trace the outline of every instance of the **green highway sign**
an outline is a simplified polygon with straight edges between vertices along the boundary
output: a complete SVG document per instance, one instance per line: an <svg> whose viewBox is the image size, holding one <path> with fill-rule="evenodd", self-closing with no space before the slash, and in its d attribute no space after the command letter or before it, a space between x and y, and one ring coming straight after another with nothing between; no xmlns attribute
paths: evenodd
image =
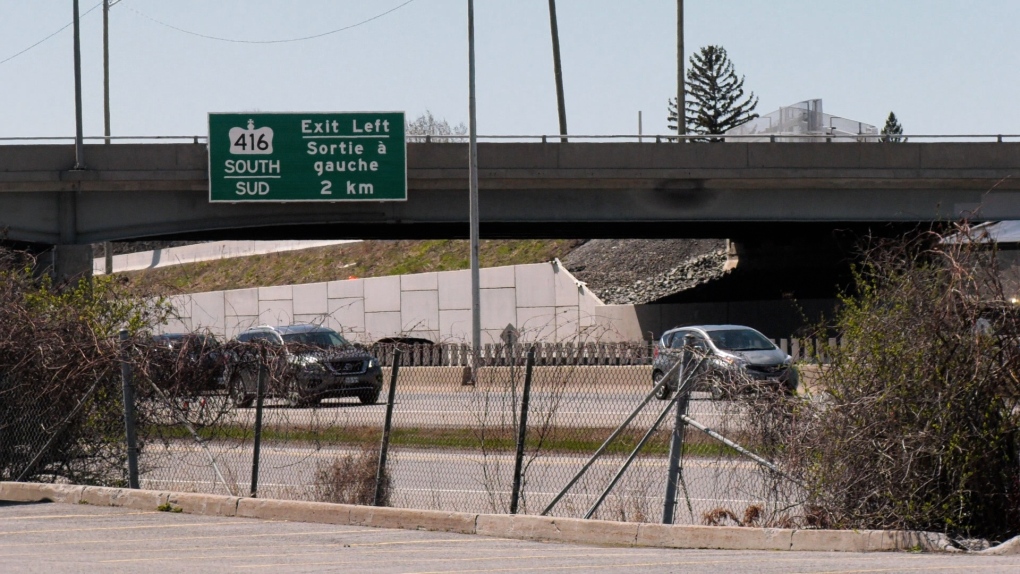
<svg viewBox="0 0 1020 574"><path fill-rule="evenodd" d="M210 202L387 201L403 201L407 199L405 116L403 112L349 112L315 113L209 113L209 166Z"/></svg>

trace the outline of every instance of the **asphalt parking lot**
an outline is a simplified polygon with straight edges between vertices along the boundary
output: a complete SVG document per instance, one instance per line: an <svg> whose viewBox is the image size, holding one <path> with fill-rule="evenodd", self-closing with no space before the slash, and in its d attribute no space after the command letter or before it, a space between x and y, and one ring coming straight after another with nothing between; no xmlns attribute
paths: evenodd
<svg viewBox="0 0 1020 574"><path fill-rule="evenodd" d="M0 503L0 570L7 572L221 572L230 571L409 573L446 572L622 572L656 572L717 573L721 571L767 573L810 572L933 572L948 571L1017 572L1020 558L968 555L889 553L858 554L834 553L684 550L605 547L520 541L457 534L203 516L109 507L47 503Z"/></svg>

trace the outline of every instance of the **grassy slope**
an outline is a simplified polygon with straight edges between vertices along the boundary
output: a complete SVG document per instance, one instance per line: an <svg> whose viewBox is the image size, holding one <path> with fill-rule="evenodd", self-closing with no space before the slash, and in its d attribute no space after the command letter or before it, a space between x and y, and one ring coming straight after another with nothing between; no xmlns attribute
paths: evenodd
<svg viewBox="0 0 1020 574"><path fill-rule="evenodd" d="M204 262L122 274L140 291L148 293L158 292L166 294L198 292L264 286L309 283L343 279L463 269L469 268L469 243L463 240L429 240L425 241L371 241L272 254ZM480 266L487 267L544 262L563 257L579 243L574 240L487 240L480 243Z"/></svg>

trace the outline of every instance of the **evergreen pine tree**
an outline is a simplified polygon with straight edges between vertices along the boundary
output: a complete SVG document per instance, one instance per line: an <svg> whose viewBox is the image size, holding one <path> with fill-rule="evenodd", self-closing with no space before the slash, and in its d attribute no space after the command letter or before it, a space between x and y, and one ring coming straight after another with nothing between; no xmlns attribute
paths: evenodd
<svg viewBox="0 0 1020 574"><path fill-rule="evenodd" d="M701 48L699 52L691 56L685 84L688 97L685 103L685 118L688 134L721 134L758 117L754 110L759 102L753 92L745 99L743 90L744 76L738 78L725 49L720 46L710 45ZM670 129L677 130L677 104L675 98L668 102L668 120ZM707 141L723 141L717 137Z"/></svg>
<svg viewBox="0 0 1020 574"><path fill-rule="evenodd" d="M906 142L907 138L900 137L903 132L903 128L894 113L891 111L881 132L882 136L880 141L888 143L895 143Z"/></svg>

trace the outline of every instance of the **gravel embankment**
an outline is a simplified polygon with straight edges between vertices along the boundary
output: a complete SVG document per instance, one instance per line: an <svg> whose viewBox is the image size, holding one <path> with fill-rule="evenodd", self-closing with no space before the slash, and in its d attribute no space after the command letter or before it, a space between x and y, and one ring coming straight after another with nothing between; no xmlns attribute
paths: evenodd
<svg viewBox="0 0 1020 574"><path fill-rule="evenodd" d="M584 282L605 304L640 304L647 303L721 277L726 259L726 242L722 239L681 239L647 240L628 239L624 240L591 240L575 249L563 260L564 265L579 280Z"/></svg>

